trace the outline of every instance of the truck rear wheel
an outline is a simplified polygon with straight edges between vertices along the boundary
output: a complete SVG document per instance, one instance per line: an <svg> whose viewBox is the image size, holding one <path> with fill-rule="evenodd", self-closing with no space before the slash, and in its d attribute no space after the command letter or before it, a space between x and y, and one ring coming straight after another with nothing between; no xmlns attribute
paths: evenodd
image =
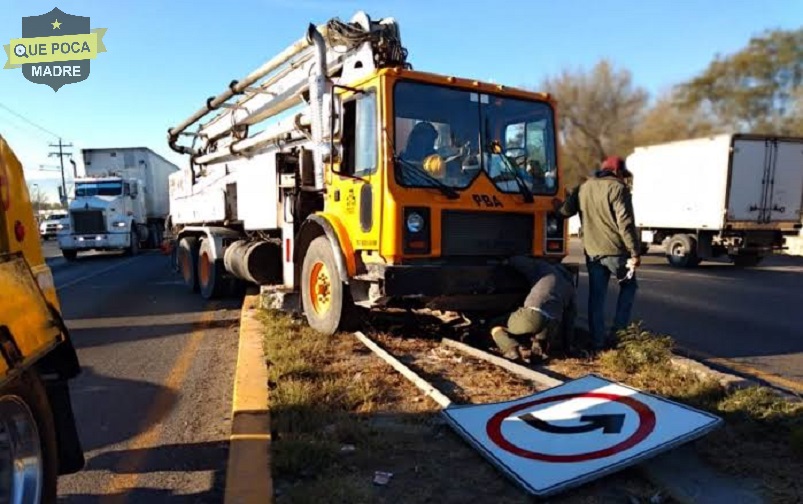
<svg viewBox="0 0 803 504"><path fill-rule="evenodd" d="M764 257L757 254L741 254L739 255L731 255L729 256L731 260L735 267L754 267L761 263Z"/></svg>
<svg viewBox="0 0 803 504"><path fill-rule="evenodd" d="M199 246L197 237L185 236L179 242L177 255L179 270L183 277L185 284L194 292L198 292L199 288L198 275L197 276L198 266Z"/></svg>
<svg viewBox="0 0 803 504"><path fill-rule="evenodd" d="M214 299L223 296L229 289L229 281L225 276L222 261L213 259L212 248L213 246L210 239L205 238L200 241L197 265L198 270L197 273L199 289L203 298L208 299Z"/></svg>
<svg viewBox="0 0 803 504"><path fill-rule="evenodd" d="M332 335L341 327L353 310L353 302L349 291L340 279L330 243L326 236L319 236L311 242L303 260L301 279L301 294L303 311L310 327L316 331L326 335Z"/></svg>
<svg viewBox="0 0 803 504"><path fill-rule="evenodd" d="M57 498L58 460L58 451L54 419L44 386L38 375L29 371L9 383L0 394L0 495L7 496L10 502L37 503L55 503Z"/></svg>
<svg viewBox="0 0 803 504"><path fill-rule="evenodd" d="M697 253L697 242L696 238L690 235L682 234L676 234L670 238L666 245L666 252L667 260L672 267L693 267L698 265L701 261Z"/></svg>

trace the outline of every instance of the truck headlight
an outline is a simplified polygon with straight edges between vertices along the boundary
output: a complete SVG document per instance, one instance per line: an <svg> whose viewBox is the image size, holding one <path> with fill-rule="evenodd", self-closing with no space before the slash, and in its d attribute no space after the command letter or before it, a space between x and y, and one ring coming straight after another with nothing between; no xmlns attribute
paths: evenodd
<svg viewBox="0 0 803 504"><path fill-rule="evenodd" d="M57 224L56 229L60 231L65 230L69 230L69 225L59 224Z"/></svg>
<svg viewBox="0 0 803 504"><path fill-rule="evenodd" d="M122 228L123 228L127 226L127 223L124 221L116 221L111 224L115 227Z"/></svg>
<svg viewBox="0 0 803 504"><path fill-rule="evenodd" d="M558 224L557 219L553 217L549 217L547 220L547 230L548 234L553 235L558 233Z"/></svg>
<svg viewBox="0 0 803 504"><path fill-rule="evenodd" d="M424 218L419 214L415 212L411 212L407 217L406 221L407 229L412 233L418 233L423 229L424 225Z"/></svg>

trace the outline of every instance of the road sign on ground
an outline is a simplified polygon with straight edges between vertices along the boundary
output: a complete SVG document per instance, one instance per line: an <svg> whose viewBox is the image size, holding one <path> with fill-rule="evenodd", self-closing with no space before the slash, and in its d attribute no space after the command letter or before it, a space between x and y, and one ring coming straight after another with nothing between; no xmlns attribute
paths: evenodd
<svg viewBox="0 0 803 504"><path fill-rule="evenodd" d="M541 392L509 402L474 405L450 405L443 412L450 424L493 463L530 493L537 496L547 496L621 469L703 435L720 425L721 418L593 375L588 375Z"/></svg>

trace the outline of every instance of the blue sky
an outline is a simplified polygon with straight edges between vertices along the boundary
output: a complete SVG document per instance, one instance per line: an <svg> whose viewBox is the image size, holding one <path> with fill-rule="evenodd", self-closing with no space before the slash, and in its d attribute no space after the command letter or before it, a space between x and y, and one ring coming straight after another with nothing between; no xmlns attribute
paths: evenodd
<svg viewBox="0 0 803 504"><path fill-rule="evenodd" d="M0 46L21 35L21 17L43 14L57 7L68 13L90 17L91 28L108 28L104 41L107 51L91 62L91 77L80 83L64 86L56 93L50 87L27 82L20 69L0 70L0 103L71 142L80 167L80 148L147 146L180 165L187 161L167 148L166 131L200 107L207 97L220 93L231 80L241 78L288 45L303 36L308 22L321 23L335 16L347 21L359 9L374 17L395 17L400 24L403 42L415 69L488 80L515 86L532 86L565 68L590 67L603 56L632 71L636 82L655 94L701 71L717 53L730 53L743 47L750 37L767 28L796 28L803 25L803 3L799 0L711 0L703 1L681 0L511 0L504 2L433 0L217 0L57 0L0 0ZM0 108L0 130L25 164L29 181L36 179L53 191L61 175L52 171L36 171L42 165L51 170L58 160L47 156L54 138Z"/></svg>

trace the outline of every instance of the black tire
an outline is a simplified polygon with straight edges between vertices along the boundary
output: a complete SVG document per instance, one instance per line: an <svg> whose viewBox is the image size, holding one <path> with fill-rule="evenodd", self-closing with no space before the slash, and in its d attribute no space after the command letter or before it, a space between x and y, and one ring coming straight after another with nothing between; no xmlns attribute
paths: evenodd
<svg viewBox="0 0 803 504"><path fill-rule="evenodd" d="M197 265L197 274L199 289L203 298L208 299L215 299L224 296L229 290L229 282L225 275L223 263L221 259L215 260L212 259L212 245L211 240L207 238L203 238L200 242Z"/></svg>
<svg viewBox="0 0 803 504"><path fill-rule="evenodd" d="M46 390L40 377L34 371L27 371L7 384L0 394L3 399L20 401L25 404L30 411L35 421L38 434L42 463L42 476L41 503L52 504L57 503L58 461L58 449L55 424L51 407L48 400ZM7 419L0 418L0 422L5 424Z"/></svg>
<svg viewBox="0 0 803 504"><path fill-rule="evenodd" d="M76 260L77 259L78 251L76 250L62 250L62 254L66 261L72 262Z"/></svg>
<svg viewBox="0 0 803 504"><path fill-rule="evenodd" d="M729 256L734 266L742 268L758 266L763 260L763 256L756 254L741 254L739 255L731 255Z"/></svg>
<svg viewBox="0 0 803 504"><path fill-rule="evenodd" d="M346 326L346 322L350 322L354 311L354 305L349 289L340 279L334 258L331 244L326 236L319 236L311 242L303 260L300 289L302 300L302 307L309 326L316 331L325 335L332 335ZM319 295L313 292L311 288L313 281L320 285L327 284L328 288L326 293ZM321 298L329 299L327 303L319 303ZM313 275L322 280L320 283L313 279ZM322 277L328 277L328 282Z"/></svg>
<svg viewBox="0 0 803 504"><path fill-rule="evenodd" d="M132 229L130 235L130 245L126 250L125 254L129 256L135 256L139 254L139 250L140 246L139 239L138 235L135 229Z"/></svg>
<svg viewBox="0 0 803 504"><path fill-rule="evenodd" d="M690 235L678 234L671 237L666 244L666 257L670 265L674 267L685 268L697 266L701 260L697 254L697 242L696 238Z"/></svg>
<svg viewBox="0 0 803 504"><path fill-rule="evenodd" d="M198 266L199 245L197 237L187 236L180 239L178 246L178 252L177 257L180 274L181 273L185 283L193 292L198 292L199 288L198 275L197 276Z"/></svg>

